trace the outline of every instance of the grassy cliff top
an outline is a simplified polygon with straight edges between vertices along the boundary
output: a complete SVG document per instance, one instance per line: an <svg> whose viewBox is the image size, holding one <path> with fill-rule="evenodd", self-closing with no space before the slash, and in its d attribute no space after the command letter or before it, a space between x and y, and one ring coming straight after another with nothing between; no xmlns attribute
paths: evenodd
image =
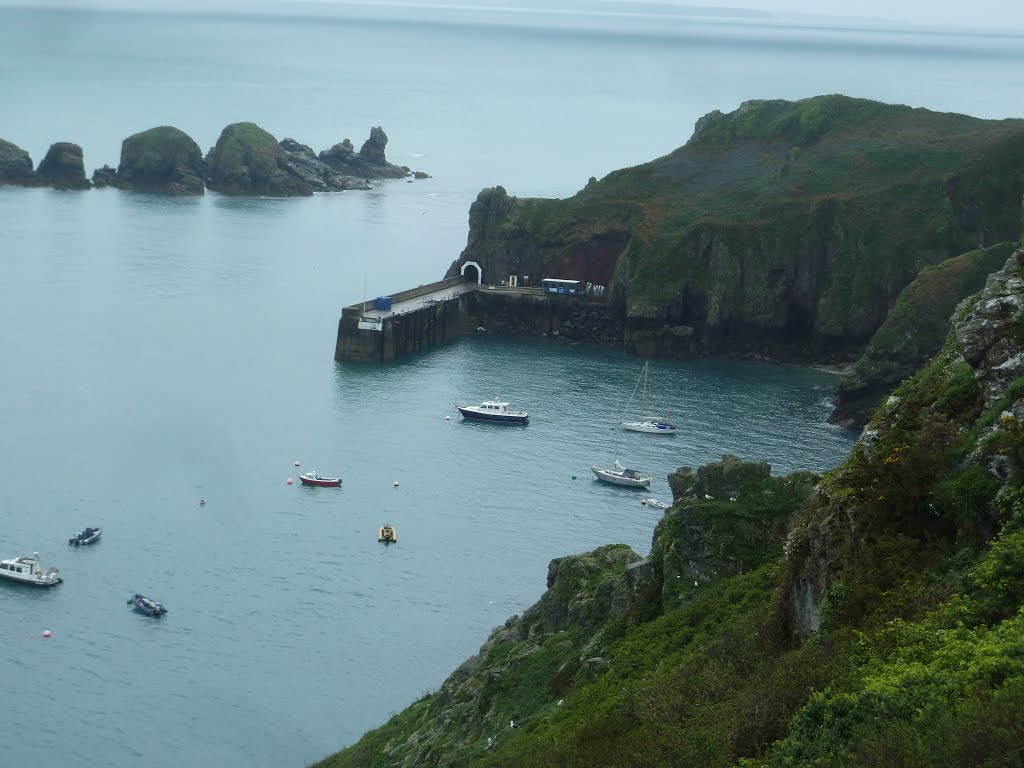
<svg viewBox="0 0 1024 768"><path fill-rule="evenodd" d="M740 250L758 247L775 252L795 252L818 230L842 228L839 239L862 265L895 277L976 247L979 237L987 244L1015 239L1019 230L1019 190L1024 184L1024 119L987 120L829 94L799 101L750 101L728 114L714 112L701 119L690 142L666 156L635 167L614 172L566 200L517 199L509 218L510 228L529 231L537 242L557 242L568 232L630 231L634 236L628 252L635 264L634 288L655 302L671 300L680 287L680 273L694 274L695 265L679 261L681 243L709 227ZM851 261L841 266L855 283L859 267ZM986 207L984 222L976 213ZM1004 206L1004 196L1016 201Z"/></svg>

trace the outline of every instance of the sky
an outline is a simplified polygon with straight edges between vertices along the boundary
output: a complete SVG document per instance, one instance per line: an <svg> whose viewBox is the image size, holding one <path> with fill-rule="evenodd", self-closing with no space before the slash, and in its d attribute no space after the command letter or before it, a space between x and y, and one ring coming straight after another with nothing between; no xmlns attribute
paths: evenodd
<svg viewBox="0 0 1024 768"><path fill-rule="evenodd" d="M415 19L432 18L452 22L462 17L499 23L514 23L546 17L559 24L629 21L642 18L677 22L691 18L831 26L856 26L936 29L951 32L982 29L1024 35L1024 0L852 0L667 0L171 0L0 0L0 5L146 11L285 13Z"/></svg>

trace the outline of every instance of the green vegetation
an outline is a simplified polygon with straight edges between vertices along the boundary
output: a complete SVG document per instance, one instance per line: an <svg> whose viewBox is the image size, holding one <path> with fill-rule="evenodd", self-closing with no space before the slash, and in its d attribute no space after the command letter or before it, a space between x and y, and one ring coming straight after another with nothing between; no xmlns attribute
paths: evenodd
<svg viewBox="0 0 1024 768"><path fill-rule="evenodd" d="M482 649L442 686L322 766L442 765L447 766L741 766L747 768L798 766L1024 766L1024 514L1024 376L1008 379L994 392L989 371L972 369L962 358L960 337L952 331L934 362L897 388L844 464L825 476L764 477L763 465L744 465L731 457L695 473L683 470L670 477L677 500L659 525L651 555L642 561L620 546L552 563L548 591L537 605L497 629ZM1024 350L1024 340L1011 335L990 340L1012 360ZM966 309L957 319L956 331L987 326L969 326ZM713 484L727 495L703 498Z"/></svg>
<svg viewBox="0 0 1024 768"><path fill-rule="evenodd" d="M312 189L307 182L286 172L287 157L273 135L253 123L237 123L228 126L223 130L210 156L208 174L208 187L225 194L244 195L251 194L277 196L312 195Z"/></svg>
<svg viewBox="0 0 1024 768"><path fill-rule="evenodd" d="M598 283L612 275L609 295L624 304L628 318L695 327L700 352L757 352L792 358L837 359L861 351L901 290L923 268L979 247L1017 239L1021 231L1019 204L1024 187L1024 120L991 121L834 95L796 101L752 101L729 114L713 113L700 121L690 142L663 158L612 173L566 200L507 199L487 217L487 229L472 229L464 258L473 258L494 274L564 272Z"/></svg>

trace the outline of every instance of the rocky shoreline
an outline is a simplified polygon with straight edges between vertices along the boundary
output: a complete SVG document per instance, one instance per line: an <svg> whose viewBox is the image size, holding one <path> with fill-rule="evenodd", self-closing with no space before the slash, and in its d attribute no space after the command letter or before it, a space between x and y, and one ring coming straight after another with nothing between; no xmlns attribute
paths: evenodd
<svg viewBox="0 0 1024 768"><path fill-rule="evenodd" d="M54 143L36 169L27 150L0 138L0 185L74 190L109 187L179 196L200 196L208 189L227 195L285 197L308 196L314 193L369 189L373 179L429 179L428 173L389 163L384 152L389 139L381 127L374 127L358 152L348 138L319 153L290 137L280 141L256 124L244 122L226 126L215 145L204 155L192 137L172 126L159 126L124 139L118 168L107 165L94 170L91 179L86 177L82 147L70 142Z"/></svg>

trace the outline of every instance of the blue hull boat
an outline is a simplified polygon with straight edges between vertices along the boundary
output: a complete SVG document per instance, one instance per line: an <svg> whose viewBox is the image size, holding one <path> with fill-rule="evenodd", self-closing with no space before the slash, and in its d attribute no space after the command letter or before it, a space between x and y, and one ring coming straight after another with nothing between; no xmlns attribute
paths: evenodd
<svg viewBox="0 0 1024 768"><path fill-rule="evenodd" d="M509 424L520 424L524 425L528 423L529 416L528 412L509 410L509 403L497 400L488 400L477 406L456 406L458 410L464 419Z"/></svg>
<svg viewBox="0 0 1024 768"><path fill-rule="evenodd" d="M100 538L102 531L100 528L95 528L89 527L69 538L69 545L80 546L93 543Z"/></svg>

